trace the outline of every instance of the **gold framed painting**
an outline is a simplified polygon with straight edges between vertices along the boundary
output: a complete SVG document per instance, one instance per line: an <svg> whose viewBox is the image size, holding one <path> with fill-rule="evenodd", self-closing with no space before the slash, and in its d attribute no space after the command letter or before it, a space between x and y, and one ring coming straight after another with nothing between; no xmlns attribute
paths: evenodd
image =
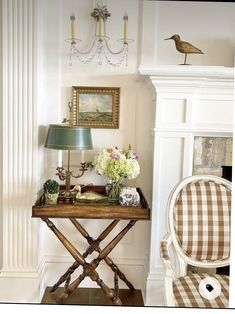
<svg viewBox="0 0 235 314"><path fill-rule="evenodd" d="M72 89L72 95L73 103L71 112L71 116L72 124L74 125L91 127L92 128L119 128L119 117L120 95L120 87L95 87L73 86Z"/></svg>

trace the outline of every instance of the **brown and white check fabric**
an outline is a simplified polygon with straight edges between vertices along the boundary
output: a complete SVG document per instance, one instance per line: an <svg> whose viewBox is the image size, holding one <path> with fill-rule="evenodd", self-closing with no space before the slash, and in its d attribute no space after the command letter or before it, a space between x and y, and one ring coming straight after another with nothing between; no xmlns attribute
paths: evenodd
<svg viewBox="0 0 235 314"><path fill-rule="evenodd" d="M231 208L231 190L224 185L216 183L212 181L206 181L205 180L194 182L189 184L182 189L176 201L174 211L174 225L177 238L180 245L183 251L186 255L194 260L201 261L214 261L223 260L229 258L230 246L230 230Z"/></svg>
<svg viewBox="0 0 235 314"><path fill-rule="evenodd" d="M229 277L224 275L210 274L210 275L201 273L203 274L191 274L188 276L183 277L179 277L178 279L173 282L173 289L175 300L175 305L179 307L183 307L216 308L229 308ZM221 292L219 296L214 299L210 300L203 298L199 292L199 285L202 280L208 276L213 277L220 281L221 287Z"/></svg>
<svg viewBox="0 0 235 314"><path fill-rule="evenodd" d="M168 245L167 241L162 240L160 244L160 253L162 258L167 261L170 260L170 257L168 253Z"/></svg>

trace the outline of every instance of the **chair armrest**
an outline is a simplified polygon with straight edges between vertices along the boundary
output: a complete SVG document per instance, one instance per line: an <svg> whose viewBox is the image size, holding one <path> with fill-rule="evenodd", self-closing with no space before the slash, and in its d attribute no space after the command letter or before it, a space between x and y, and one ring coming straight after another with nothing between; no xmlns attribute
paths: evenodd
<svg viewBox="0 0 235 314"><path fill-rule="evenodd" d="M160 255L164 264L165 268L165 277L164 281L165 283L165 287L164 291L165 291L164 295L165 299L165 305L170 306L175 306L174 296L173 289L173 285L174 273L169 252L169 247L172 242L172 238L170 234L168 233L167 233L160 243Z"/></svg>
<svg viewBox="0 0 235 314"><path fill-rule="evenodd" d="M169 250L169 245L171 244L172 240L171 236L168 232L165 237L161 240L160 245L160 251L161 257L165 263L165 261L170 261Z"/></svg>
<svg viewBox="0 0 235 314"><path fill-rule="evenodd" d="M166 268L167 274L168 276L172 276L173 274L173 270L171 262L171 259L169 253L169 247L172 242L172 238L170 234L168 232L165 237L161 240L160 245L160 255Z"/></svg>

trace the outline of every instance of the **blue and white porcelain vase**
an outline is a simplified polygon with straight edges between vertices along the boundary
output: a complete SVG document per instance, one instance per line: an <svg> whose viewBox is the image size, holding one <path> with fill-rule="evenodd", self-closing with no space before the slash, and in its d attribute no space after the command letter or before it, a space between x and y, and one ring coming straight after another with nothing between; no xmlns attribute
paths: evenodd
<svg viewBox="0 0 235 314"><path fill-rule="evenodd" d="M138 206L139 202L140 202L140 198L139 194L136 189L135 187L124 187L121 192L119 198L119 203L123 206Z"/></svg>

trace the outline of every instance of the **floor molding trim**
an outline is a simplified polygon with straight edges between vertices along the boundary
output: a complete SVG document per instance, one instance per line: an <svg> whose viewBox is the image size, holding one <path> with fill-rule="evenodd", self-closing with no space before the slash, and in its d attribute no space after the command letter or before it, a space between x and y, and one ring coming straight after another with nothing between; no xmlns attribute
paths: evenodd
<svg viewBox="0 0 235 314"><path fill-rule="evenodd" d="M164 306L165 302L164 301L164 284L165 272L163 268L164 267L157 267L153 273L149 272L147 279L146 290L146 296L145 305L148 306Z"/></svg>

